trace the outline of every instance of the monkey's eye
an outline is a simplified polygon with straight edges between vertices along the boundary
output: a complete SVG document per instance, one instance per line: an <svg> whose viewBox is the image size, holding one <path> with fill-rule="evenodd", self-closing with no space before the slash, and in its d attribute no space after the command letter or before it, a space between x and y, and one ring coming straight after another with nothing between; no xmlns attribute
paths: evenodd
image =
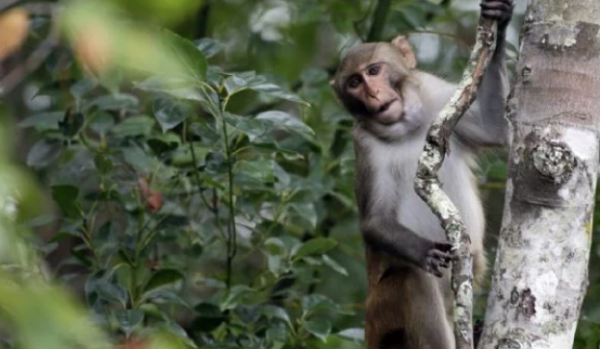
<svg viewBox="0 0 600 349"><path fill-rule="evenodd" d="M381 66L379 65L373 65L368 68L368 74L374 76L379 74L381 69Z"/></svg>
<svg viewBox="0 0 600 349"><path fill-rule="evenodd" d="M360 85L361 81L361 79L357 76L351 77L348 81L347 85L348 87L353 89L358 87Z"/></svg>

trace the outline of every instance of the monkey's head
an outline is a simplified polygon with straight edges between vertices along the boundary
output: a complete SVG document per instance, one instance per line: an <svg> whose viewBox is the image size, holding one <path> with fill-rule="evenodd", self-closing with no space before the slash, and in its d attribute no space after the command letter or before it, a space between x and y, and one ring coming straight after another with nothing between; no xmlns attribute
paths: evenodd
<svg viewBox="0 0 600 349"><path fill-rule="evenodd" d="M399 36L390 43L368 43L359 45L351 49L342 60L334 78L331 83L338 97L348 111L360 122L366 124L371 128L383 129L392 127L399 130L394 134L406 132L420 124L420 120L416 120L420 113L420 102L415 91L417 86L410 86L410 78L416 66L416 59L411 46L404 36Z"/></svg>

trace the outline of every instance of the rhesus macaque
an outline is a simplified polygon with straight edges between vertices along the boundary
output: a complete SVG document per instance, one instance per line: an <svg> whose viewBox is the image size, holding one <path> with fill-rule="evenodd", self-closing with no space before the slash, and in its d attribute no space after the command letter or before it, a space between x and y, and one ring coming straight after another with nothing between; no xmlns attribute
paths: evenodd
<svg viewBox="0 0 600 349"><path fill-rule="evenodd" d="M340 100L357 121L353 133L357 165L356 191L361 221L360 227L365 241L368 276L368 295L366 301L366 344L368 349L455 349L452 327L452 292L448 267L451 260L451 247L438 220L413 189L417 164L430 124L455 91L457 86L430 74L416 70L416 58L410 45L404 37L398 37L391 43L368 43L352 48L341 63L332 84ZM475 152L482 147L503 145L506 141L507 122L503 117L508 86L504 54L505 31L512 14L513 0L481 0L482 16L498 20L497 48L485 74L474 103L457 125L450 139L450 152L441 168L440 177L444 189L459 209L471 239L475 279L480 281L486 268L484 245L484 215L472 170Z"/></svg>

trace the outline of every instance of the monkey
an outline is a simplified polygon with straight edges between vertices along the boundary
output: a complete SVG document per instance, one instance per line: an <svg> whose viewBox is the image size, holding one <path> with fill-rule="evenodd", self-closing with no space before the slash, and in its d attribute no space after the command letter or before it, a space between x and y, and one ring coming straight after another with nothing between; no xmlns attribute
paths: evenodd
<svg viewBox="0 0 600 349"><path fill-rule="evenodd" d="M416 57L410 44L404 36L399 36L390 43L364 43L352 48L341 61L331 83L338 99L355 120L352 136L356 155L356 177L355 190L367 264L368 286L365 308L365 341L367 349L454 349L452 305L453 295L451 288L449 267L452 259L452 245L448 242L437 218L413 190L418 159L423 149L427 132L431 123L456 90L456 85L416 68ZM508 85L504 48L505 33L513 11L513 0L481 0L481 15L498 21L497 45L490 63L484 75L475 101L456 126L449 140L450 148L439 174L444 190L459 209L471 241L475 282L480 282L486 270L486 258L483 245L485 225L483 210L473 173L477 151L485 147L506 145L508 124L504 116Z"/></svg>

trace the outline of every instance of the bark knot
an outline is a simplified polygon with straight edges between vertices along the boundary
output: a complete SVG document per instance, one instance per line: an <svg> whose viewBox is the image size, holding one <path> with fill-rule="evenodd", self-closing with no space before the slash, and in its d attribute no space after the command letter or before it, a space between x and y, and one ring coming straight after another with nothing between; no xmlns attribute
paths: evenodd
<svg viewBox="0 0 600 349"><path fill-rule="evenodd" d="M523 347L518 341L508 338L504 338L500 340L498 344L497 349L520 349Z"/></svg>
<svg viewBox="0 0 600 349"><path fill-rule="evenodd" d="M533 148L531 153L535 169L544 177L557 184L565 183L570 177L576 164L576 160L574 155L570 149L564 143L548 140L543 140Z"/></svg>
<svg viewBox="0 0 600 349"><path fill-rule="evenodd" d="M516 305L517 309L517 316L522 315L529 319L535 315L536 311L535 306L536 298L532 293L531 289L527 288L519 292L515 286L511 291L510 300L510 304Z"/></svg>
<svg viewBox="0 0 600 349"><path fill-rule="evenodd" d="M523 80L522 78L523 83L527 83L530 81L532 74L532 69L530 66L526 66L522 69L521 73Z"/></svg>

